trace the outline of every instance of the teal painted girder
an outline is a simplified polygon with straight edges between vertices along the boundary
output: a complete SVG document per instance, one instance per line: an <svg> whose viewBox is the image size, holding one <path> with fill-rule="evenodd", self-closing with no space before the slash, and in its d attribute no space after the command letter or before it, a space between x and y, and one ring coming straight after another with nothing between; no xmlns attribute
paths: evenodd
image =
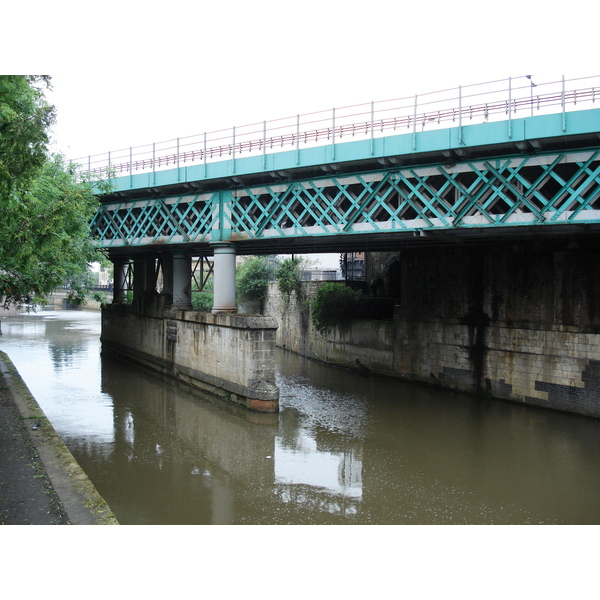
<svg viewBox="0 0 600 600"><path fill-rule="evenodd" d="M198 246L227 241L243 243L261 240L278 240L283 243L299 238L401 233L564 224L600 223L600 148L577 152L566 152L533 156L518 156L407 168L389 167L370 172L317 178L204 193L108 203L102 205L92 223L92 233L101 247L108 249L149 246L158 244Z"/></svg>

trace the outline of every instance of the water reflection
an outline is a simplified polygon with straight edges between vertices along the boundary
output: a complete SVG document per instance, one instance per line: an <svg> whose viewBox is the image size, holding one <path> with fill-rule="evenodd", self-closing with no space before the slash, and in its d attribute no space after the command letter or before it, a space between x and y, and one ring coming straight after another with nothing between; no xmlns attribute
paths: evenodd
<svg viewBox="0 0 600 600"><path fill-rule="evenodd" d="M73 437L82 440L90 447L109 449L114 437L112 418L112 398L100 391L101 365L99 347L100 323L98 314L89 312L41 312L3 319L3 335L0 339L0 349L7 353L30 389L61 436L66 439Z"/></svg>
<svg viewBox="0 0 600 600"><path fill-rule="evenodd" d="M340 452L336 453L319 450L316 440L305 430L299 430L296 441L293 447L285 446L281 437L275 437L275 482L285 484L306 484L336 494L358 498L362 497L362 461L352 452L348 453Z"/></svg>
<svg viewBox="0 0 600 600"><path fill-rule="evenodd" d="M0 348L7 352L62 437L122 523L196 523L200 524L285 523L600 523L600 470L597 461L600 449L600 422L501 403L476 401L471 398L331 369L283 351L278 353L278 382L281 392L281 412L277 415L259 415L202 394L138 366L100 354L100 322L97 313L61 312L4 319Z"/></svg>

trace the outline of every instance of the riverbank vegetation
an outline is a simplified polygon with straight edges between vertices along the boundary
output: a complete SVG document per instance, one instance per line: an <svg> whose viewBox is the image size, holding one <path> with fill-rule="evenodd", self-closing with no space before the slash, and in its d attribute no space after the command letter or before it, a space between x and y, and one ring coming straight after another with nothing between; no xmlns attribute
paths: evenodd
<svg viewBox="0 0 600 600"><path fill-rule="evenodd" d="M388 320L393 318L395 299L391 298L381 298L365 294L359 289L355 289L344 283L325 283L319 289L311 304L312 322L318 332L325 334L336 328L342 330L347 327L354 321L361 319Z"/></svg>
<svg viewBox="0 0 600 600"><path fill-rule="evenodd" d="M322 333L326 333L335 327L342 329L350 324L357 317L359 299L362 295L361 290L355 290L345 284L331 283L326 283L319 289L311 307L313 324L318 331Z"/></svg>
<svg viewBox="0 0 600 600"><path fill-rule="evenodd" d="M304 268L303 259L297 258L291 258L282 261L277 270L275 276L278 284L278 288L284 297L289 300L292 293L301 294L301 284L303 268Z"/></svg>
<svg viewBox="0 0 600 600"><path fill-rule="evenodd" d="M74 167L62 155L50 153L51 128L56 118L55 108L46 102L45 93L52 86L49 76L25 76L1 75L0 80L0 207L2 214L0 221L0 299L3 305L43 304L46 296L61 285L70 284L74 301L83 302L89 286L89 264L102 259L89 234L89 223L96 210L97 202L92 183L77 181Z"/></svg>
<svg viewBox="0 0 600 600"><path fill-rule="evenodd" d="M239 300L243 302L247 302L262 305L267 291L269 280L269 258L266 256L253 256L245 259L236 269L236 293Z"/></svg>

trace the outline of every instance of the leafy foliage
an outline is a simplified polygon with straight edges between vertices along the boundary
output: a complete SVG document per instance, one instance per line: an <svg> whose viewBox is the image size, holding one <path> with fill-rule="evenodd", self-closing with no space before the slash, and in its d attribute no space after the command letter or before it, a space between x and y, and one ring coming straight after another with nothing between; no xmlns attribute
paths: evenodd
<svg viewBox="0 0 600 600"><path fill-rule="evenodd" d="M90 183L78 183L73 169L61 155L47 155L48 129L54 118L54 109L45 102L40 85L49 85L49 78L30 76L0 76L0 207L2 214L0 226L0 298L6 307L11 304L37 303L60 285L71 283L73 300L82 302L90 282L88 264L100 258L89 235L89 223L96 209L97 201Z"/></svg>
<svg viewBox="0 0 600 600"><path fill-rule="evenodd" d="M263 256L256 256L245 259L236 269L236 292L239 300L252 301L260 301L264 299L268 286L269 281L268 276L268 258Z"/></svg>
<svg viewBox="0 0 600 600"><path fill-rule="evenodd" d="M105 305L109 304L110 302L109 295L104 292L94 292L91 296L95 301L104 306Z"/></svg>
<svg viewBox="0 0 600 600"><path fill-rule="evenodd" d="M360 314L359 302L362 295L359 290L354 290L342 283L326 283L319 289L315 298L312 303L312 318L313 324L318 331L325 334L335 327L342 328L346 326Z"/></svg>
<svg viewBox="0 0 600 600"><path fill-rule="evenodd" d="M286 259L282 261L275 275L279 289L283 295L289 298L293 292L300 293L301 289L301 285L303 261L297 257L292 259Z"/></svg>
<svg viewBox="0 0 600 600"><path fill-rule="evenodd" d="M210 312L214 304L214 281L211 276L206 282L202 291L198 292L192 293L192 306L194 310L206 312Z"/></svg>
<svg viewBox="0 0 600 600"><path fill-rule="evenodd" d="M24 76L8 75L0 77L0 198L4 201L15 188L22 188L33 180L47 159L47 145L49 141L49 129L55 120L55 109L46 102L43 87L50 87L50 78L46 76Z"/></svg>

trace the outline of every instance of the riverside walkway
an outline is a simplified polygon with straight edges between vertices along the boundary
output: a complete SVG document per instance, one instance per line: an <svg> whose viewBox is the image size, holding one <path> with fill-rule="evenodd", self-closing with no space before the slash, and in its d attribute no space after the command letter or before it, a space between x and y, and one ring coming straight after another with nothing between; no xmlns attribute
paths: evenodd
<svg viewBox="0 0 600 600"><path fill-rule="evenodd" d="M7 355L0 351L0 525L84 525L119 524L111 511L64 444L27 388Z"/></svg>

